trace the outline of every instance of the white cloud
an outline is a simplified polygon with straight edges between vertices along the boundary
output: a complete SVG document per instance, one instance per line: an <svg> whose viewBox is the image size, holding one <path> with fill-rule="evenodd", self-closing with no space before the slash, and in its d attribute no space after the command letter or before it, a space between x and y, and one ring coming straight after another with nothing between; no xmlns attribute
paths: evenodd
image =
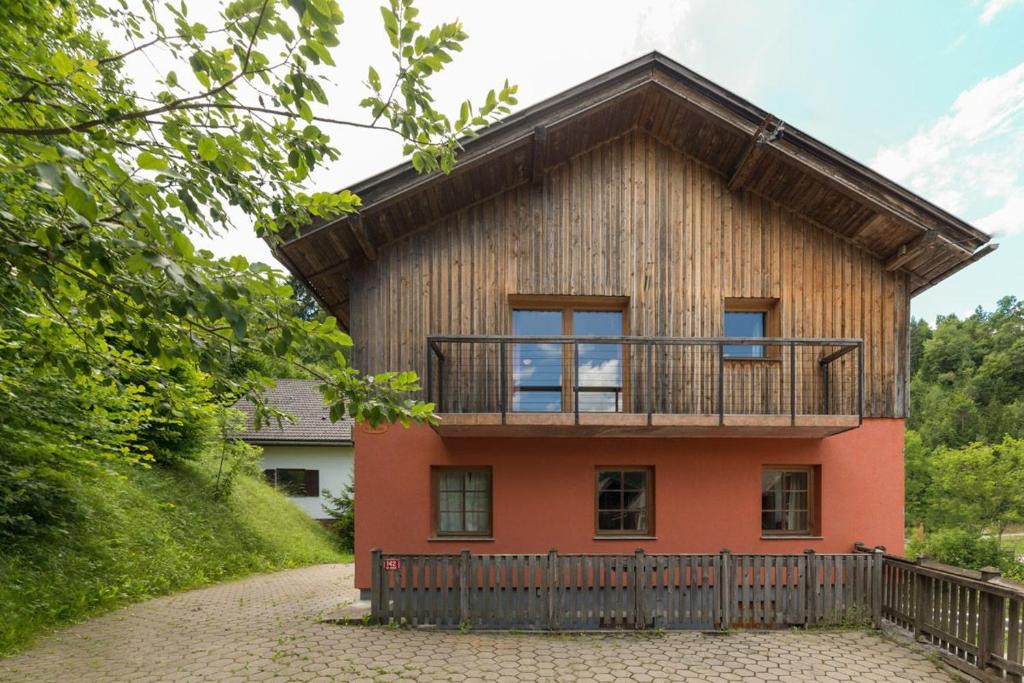
<svg viewBox="0 0 1024 683"><path fill-rule="evenodd" d="M1001 234L1024 233L1024 188L1019 188L1017 193L1009 197L1001 207L977 221L977 226L982 229L994 234Z"/></svg>
<svg viewBox="0 0 1024 683"><path fill-rule="evenodd" d="M1002 74L982 81L958 96L947 113L900 145L880 149L871 164L879 172L906 185L947 210L975 219L980 227L1001 234L1024 232L1024 62Z"/></svg>
<svg viewBox="0 0 1024 683"><path fill-rule="evenodd" d="M988 24L1001 12L1012 5L1019 4L1024 4L1024 0L987 0L984 5L981 13L979 16L979 21L984 24Z"/></svg>

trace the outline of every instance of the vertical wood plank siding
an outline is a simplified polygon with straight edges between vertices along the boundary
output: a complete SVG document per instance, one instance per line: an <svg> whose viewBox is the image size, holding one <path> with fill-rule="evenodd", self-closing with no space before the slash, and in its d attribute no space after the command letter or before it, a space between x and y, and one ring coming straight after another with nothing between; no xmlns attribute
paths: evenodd
<svg viewBox="0 0 1024 683"><path fill-rule="evenodd" d="M638 130L591 149L545 172L543 182L524 184L468 207L379 250L377 261L354 261L350 289L355 364L369 372L406 368L426 372L425 341L428 334L510 334L509 294L601 295L630 297L628 328L633 335L721 336L725 297L779 298L781 336L863 338L865 342L865 416L903 417L908 406L905 388L909 310L908 276L900 271L888 272L880 259L794 212L752 193L729 191L726 177Z"/></svg>

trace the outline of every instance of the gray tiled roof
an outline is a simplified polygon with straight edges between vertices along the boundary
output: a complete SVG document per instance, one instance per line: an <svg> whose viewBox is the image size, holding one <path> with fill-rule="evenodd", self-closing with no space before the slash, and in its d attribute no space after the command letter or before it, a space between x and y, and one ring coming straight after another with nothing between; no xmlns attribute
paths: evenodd
<svg viewBox="0 0 1024 683"><path fill-rule="evenodd" d="M295 379L277 379L275 387L267 390L266 395L267 401L276 408L294 417L296 421L283 420L279 428L275 420L257 431L253 427L254 406L247 400L239 401L234 407L246 414L247 428L239 437L245 441L256 444L351 444L353 422L349 417L332 423L329 417L329 411L317 386L317 381Z"/></svg>

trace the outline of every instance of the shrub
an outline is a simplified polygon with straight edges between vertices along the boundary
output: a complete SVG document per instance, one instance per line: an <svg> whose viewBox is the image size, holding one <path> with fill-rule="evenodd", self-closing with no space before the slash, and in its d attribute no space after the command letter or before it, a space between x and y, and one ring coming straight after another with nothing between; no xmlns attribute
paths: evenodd
<svg viewBox="0 0 1024 683"><path fill-rule="evenodd" d="M950 528L937 530L927 534L922 541L912 541L908 549L912 555L923 555L929 559L959 567L971 569L979 569L986 566L1002 566L1007 559L1001 550L997 539L976 534L964 529Z"/></svg>
<svg viewBox="0 0 1024 683"><path fill-rule="evenodd" d="M355 512L354 503L354 483L350 483L336 496L326 489L322 492L326 500L323 508L333 520L330 529L339 547L343 552L350 553L354 550L354 516Z"/></svg>

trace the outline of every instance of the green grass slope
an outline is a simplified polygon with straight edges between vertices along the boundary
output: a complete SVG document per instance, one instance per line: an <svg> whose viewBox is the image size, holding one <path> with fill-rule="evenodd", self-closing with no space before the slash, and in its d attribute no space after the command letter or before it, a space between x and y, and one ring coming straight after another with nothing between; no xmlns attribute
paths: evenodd
<svg viewBox="0 0 1024 683"><path fill-rule="evenodd" d="M119 477L107 476L80 483L76 495L82 502L83 515L63 534L24 542L0 550L0 656L26 645L38 633L130 602L258 572L349 559L337 552L326 532L282 495L252 475L238 475L230 497L217 501L212 492L213 471L209 465L189 464L173 468L132 468Z"/></svg>

